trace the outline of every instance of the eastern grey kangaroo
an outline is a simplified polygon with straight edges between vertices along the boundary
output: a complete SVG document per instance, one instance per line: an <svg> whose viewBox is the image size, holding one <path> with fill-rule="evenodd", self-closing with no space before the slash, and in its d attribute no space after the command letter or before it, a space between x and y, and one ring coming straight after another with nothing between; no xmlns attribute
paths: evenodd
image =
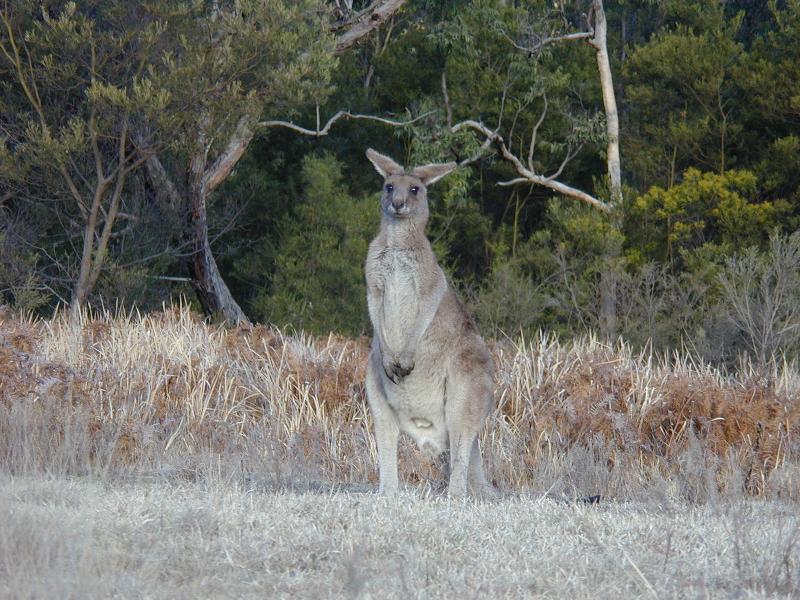
<svg viewBox="0 0 800 600"><path fill-rule="evenodd" d="M448 493L451 497L465 496L468 486L475 495L495 495L494 487L485 478L478 441L478 434L493 404L494 385L491 356L473 321L447 280L437 261L425 232L429 212L425 188L456 169L456 163L432 164L407 170L388 157L369 148L366 155L385 180L381 199L382 217L379 233L370 245L365 267L368 306L374 334L366 376L367 398L374 420L380 472L380 492L394 495L398 488L397 457L398 436L401 431L412 437L421 449L435 457L450 450L450 475Z"/></svg>

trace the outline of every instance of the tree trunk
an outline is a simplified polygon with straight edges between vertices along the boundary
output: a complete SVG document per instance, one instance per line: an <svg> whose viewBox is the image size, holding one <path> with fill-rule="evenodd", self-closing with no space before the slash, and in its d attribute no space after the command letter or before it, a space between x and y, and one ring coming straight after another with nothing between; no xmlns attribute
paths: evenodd
<svg viewBox="0 0 800 600"><path fill-rule="evenodd" d="M190 165L190 228L193 250L191 264L198 298L205 312L210 315L217 315L232 323L249 322L243 311L231 294L220 273L210 246L207 218L207 202L210 195L228 176L248 146L254 135L253 126L254 117L245 114L239 120L225 147L210 166L206 163L211 142L205 132L205 121L198 131L196 150Z"/></svg>
<svg viewBox="0 0 800 600"><path fill-rule="evenodd" d="M208 232L206 206L206 199L202 194L201 190L196 189L192 191L191 204L191 225L190 229L193 233L193 252L191 264L197 295L203 309L207 314L218 316L229 322L236 324L249 322L243 311L231 294L221 275L210 247Z"/></svg>
<svg viewBox="0 0 800 600"><path fill-rule="evenodd" d="M90 274L92 270L92 255L94 251L94 247L93 240L95 236L96 220L96 213L93 209L89 215L87 221L84 226L84 235L80 267L78 279L74 286L71 301L71 305L76 313L87 303L89 295L91 291L89 286Z"/></svg>
<svg viewBox="0 0 800 600"><path fill-rule="evenodd" d="M607 169L611 196L609 204L611 208L609 216L611 221L610 234L603 256L603 264L600 283L600 331L606 339L613 340L617 335L617 290L618 284L617 265L620 248L615 234L619 229L618 212L622 199L621 166L619 140L619 121L607 44L607 23L602 0L593 0L592 5L594 16L594 34L590 42L595 50L606 118L607 136Z"/></svg>
<svg viewBox="0 0 800 600"><path fill-rule="evenodd" d="M621 165L619 141L619 119L607 46L607 23L602 0L593 0L594 22L594 34L591 40L591 44L595 49L606 119L607 135L607 168L609 179L612 204L617 205L622 201Z"/></svg>
<svg viewBox="0 0 800 600"><path fill-rule="evenodd" d="M618 336L617 305L617 294L619 283L619 272L620 240L618 234L620 227L617 221L617 215L616 211L608 216L611 222L608 229L609 233L606 238L601 260L602 264L599 287L600 302L599 311L599 325L602 336L608 341L612 341Z"/></svg>
<svg viewBox="0 0 800 600"><path fill-rule="evenodd" d="M187 227L181 234L181 243L191 247L192 253L187 262L186 266L190 272L195 290L203 311L209 315L216 315L232 323L249 322L241 308L232 296L220 273L210 246L207 221L207 188L203 186L204 167L201 153L196 155L191 167L196 173L191 189L186 193L180 192L173 182L156 154L151 154L145 163L148 176L168 210L185 210L187 214ZM139 136L138 143L144 146L143 136Z"/></svg>

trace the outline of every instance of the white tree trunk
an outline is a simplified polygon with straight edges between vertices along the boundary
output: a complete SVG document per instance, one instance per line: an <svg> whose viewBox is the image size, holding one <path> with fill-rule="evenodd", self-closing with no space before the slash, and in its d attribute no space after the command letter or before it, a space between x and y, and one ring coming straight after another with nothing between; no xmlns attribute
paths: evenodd
<svg viewBox="0 0 800 600"><path fill-rule="evenodd" d="M621 167L619 137L619 120L607 45L607 23L602 0L593 0L592 9L594 16L594 34L589 41L595 50L606 118L607 136L607 170L610 187L609 217L612 222L611 230L615 232L619 229L618 212L622 199ZM599 315L601 332L609 340L613 340L617 334L617 289L618 285L617 264L619 254L618 239L612 233L612 239L607 239L603 259L603 266L600 279L600 300Z"/></svg>
<svg viewBox="0 0 800 600"><path fill-rule="evenodd" d="M598 69L606 118L607 134L607 170L610 183L611 201L612 205L618 205L622 199L621 167L619 137L619 120L607 45L607 23L602 0L593 0L594 24L594 34L590 42L595 49Z"/></svg>

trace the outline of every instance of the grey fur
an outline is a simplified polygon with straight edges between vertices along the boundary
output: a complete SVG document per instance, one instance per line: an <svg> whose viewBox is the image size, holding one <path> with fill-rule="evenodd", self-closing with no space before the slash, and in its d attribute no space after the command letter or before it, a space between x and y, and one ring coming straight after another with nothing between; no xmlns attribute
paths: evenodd
<svg viewBox="0 0 800 600"><path fill-rule="evenodd" d="M485 479L478 441L478 434L493 404L494 387L491 357L473 322L440 268L424 230L429 214L425 187L456 169L456 163L426 165L407 171L388 157L369 149L366 155L385 180L381 201L382 219L379 233L370 245L365 268L369 311L374 333L366 378L367 397L373 415L378 451L381 493L395 494L398 488L397 445L400 432L409 434L422 450L434 455L450 451L449 496L464 497L469 486L475 495L494 495L494 487Z"/></svg>

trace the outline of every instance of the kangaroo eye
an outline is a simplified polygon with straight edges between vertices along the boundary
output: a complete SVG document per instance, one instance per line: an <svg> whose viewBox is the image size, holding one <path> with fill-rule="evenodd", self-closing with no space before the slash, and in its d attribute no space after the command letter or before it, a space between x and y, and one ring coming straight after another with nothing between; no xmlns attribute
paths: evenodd
<svg viewBox="0 0 800 600"><path fill-rule="evenodd" d="M391 184L386 184L385 189L387 192L391 193L393 190L393 185Z"/></svg>
<svg viewBox="0 0 800 600"><path fill-rule="evenodd" d="M410 189L411 193L415 195L417 195L419 188L416 186L412 186Z"/></svg>

